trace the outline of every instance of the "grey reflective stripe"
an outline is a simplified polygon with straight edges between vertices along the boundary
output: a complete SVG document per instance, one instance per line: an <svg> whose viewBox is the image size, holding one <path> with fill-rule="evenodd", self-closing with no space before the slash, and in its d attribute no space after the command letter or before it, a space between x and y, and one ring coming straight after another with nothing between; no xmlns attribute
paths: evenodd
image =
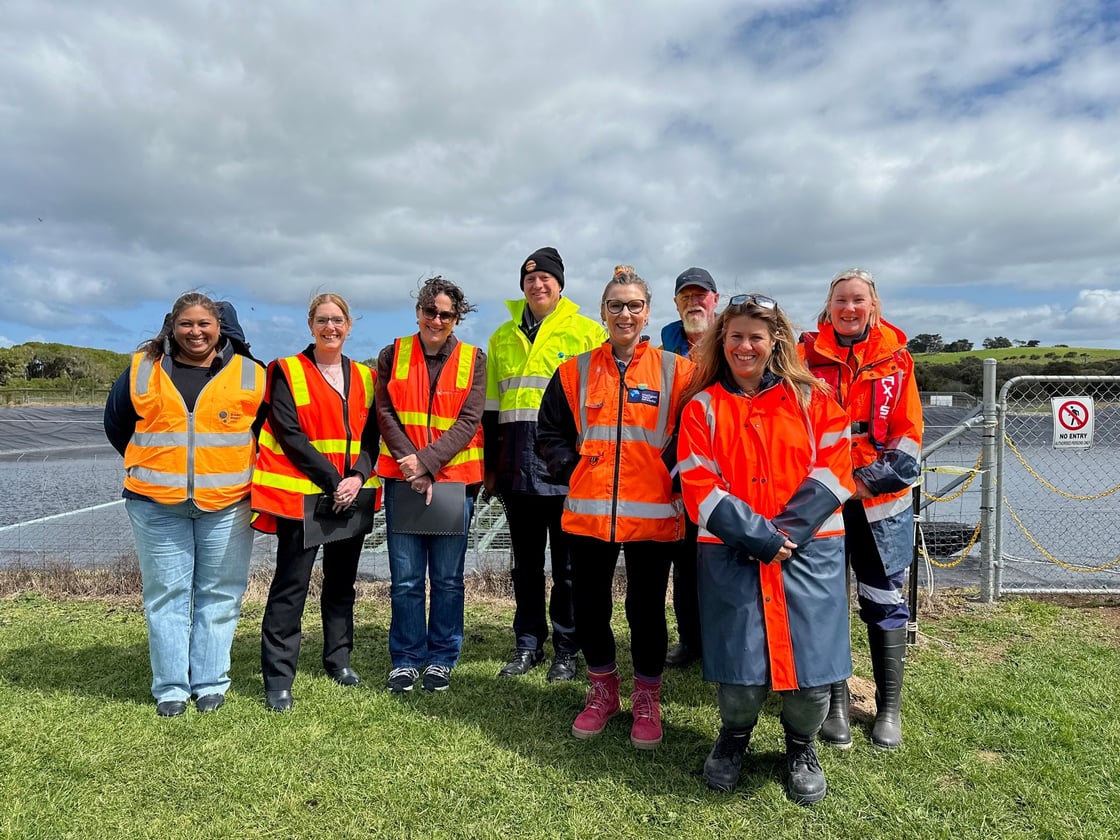
<svg viewBox="0 0 1120 840"><path fill-rule="evenodd" d="M621 440L632 442L644 442L656 448L661 448L657 443L658 439L664 441L664 436L639 426L623 426ZM583 439L588 440L615 442L618 438L616 425L597 425L587 429Z"/></svg>
<svg viewBox="0 0 1120 840"><path fill-rule="evenodd" d="M674 387L676 371L676 355L666 351L661 353L661 390L658 415L656 426L656 441L652 437L649 441L650 445L659 450L663 450L668 443L671 429L669 429L670 409Z"/></svg>
<svg viewBox="0 0 1120 840"><path fill-rule="evenodd" d="M133 383L134 392L138 395L145 395L148 393L149 385L154 365L153 360L145 355L141 361L137 369L137 381Z"/></svg>
<svg viewBox="0 0 1120 840"><path fill-rule="evenodd" d="M849 491L843 487L839 478L828 467L817 467L811 471L808 477L819 483L835 496L839 500L844 500L850 496Z"/></svg>
<svg viewBox="0 0 1120 840"><path fill-rule="evenodd" d="M255 390L256 384L256 372L258 368L255 362L244 358L241 361L242 368L241 389L250 391Z"/></svg>
<svg viewBox="0 0 1120 840"><path fill-rule="evenodd" d="M534 408L523 408L519 409L508 410L499 412L499 423L509 423L523 421L532 422L536 422L538 417L538 409Z"/></svg>
<svg viewBox="0 0 1120 840"><path fill-rule="evenodd" d="M705 528L708 520L715 509L722 500L729 495L727 491L717 486L713 487L705 498L701 500L698 506L698 515L699 513L698 525Z"/></svg>
<svg viewBox="0 0 1120 840"><path fill-rule="evenodd" d="M532 376L516 376L501 380L498 382L499 393L502 394L512 389L529 389L544 390L550 381L550 377Z"/></svg>
<svg viewBox="0 0 1120 840"><path fill-rule="evenodd" d="M587 390L592 353L585 353L577 357L577 367L579 388L577 394L579 417L576 444L578 450L587 432L588 423L587 410Z"/></svg>
<svg viewBox="0 0 1120 840"><path fill-rule="evenodd" d="M219 488L247 483L251 480L253 469L251 465L243 471L236 473L196 475L194 482L196 488L204 488L208 489Z"/></svg>
<svg viewBox="0 0 1120 840"><path fill-rule="evenodd" d="M695 468L702 468L715 474L719 472L716 462L697 453L692 453L686 458L678 463L679 469L682 473Z"/></svg>
<svg viewBox="0 0 1120 840"><path fill-rule="evenodd" d="M500 402L498 399L494 399L486 398L484 405L484 411L498 411L500 408Z"/></svg>
<svg viewBox="0 0 1120 840"><path fill-rule="evenodd" d="M673 503L649 503L618 500L617 505L611 500L579 499L568 496L566 509L577 514L610 517L614 514L621 518L643 519L656 521L675 518L679 511Z"/></svg>
<svg viewBox="0 0 1120 840"><path fill-rule="evenodd" d="M247 430L243 432L231 433L218 432L204 433L195 433L194 438L195 447L222 448L245 446L249 445L253 438L251 430Z"/></svg>
<svg viewBox="0 0 1120 840"><path fill-rule="evenodd" d="M187 474L173 474L155 471L141 467L132 467L128 472L129 476L149 484L166 487L187 488Z"/></svg>
<svg viewBox="0 0 1120 840"><path fill-rule="evenodd" d="M132 442L139 447L186 447L188 440L188 432L138 432L133 435Z"/></svg>
<svg viewBox="0 0 1120 840"><path fill-rule="evenodd" d="M912 457L917 461L920 457L920 447L919 443L909 438L900 437L888 442L886 449L895 449Z"/></svg>
<svg viewBox="0 0 1120 840"><path fill-rule="evenodd" d="M827 447L833 446L842 440L850 438L850 434L846 432L825 433L821 438L820 442L822 446Z"/></svg>

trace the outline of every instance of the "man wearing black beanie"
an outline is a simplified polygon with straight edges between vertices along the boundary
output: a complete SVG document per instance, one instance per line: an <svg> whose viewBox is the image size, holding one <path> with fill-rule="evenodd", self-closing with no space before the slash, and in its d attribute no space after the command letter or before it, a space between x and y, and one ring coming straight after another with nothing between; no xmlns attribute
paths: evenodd
<svg viewBox="0 0 1120 840"><path fill-rule="evenodd" d="M507 513L514 563L512 574L516 606L513 627L516 639L514 654L498 675L506 677L523 675L542 661L551 618L554 655L547 677L551 681L573 679L576 675L578 654L571 597L571 572L567 537L560 525L567 486L553 484L535 451L537 432L536 416L546 385L561 362L600 345L607 337L602 325L578 313L579 307L561 295L564 285L564 263L555 247L542 247L528 256L520 266L520 284L524 297L506 302L511 316L490 338L487 355L487 395L483 421L486 489L499 495ZM546 540L550 547L553 584L547 617L544 573Z"/></svg>

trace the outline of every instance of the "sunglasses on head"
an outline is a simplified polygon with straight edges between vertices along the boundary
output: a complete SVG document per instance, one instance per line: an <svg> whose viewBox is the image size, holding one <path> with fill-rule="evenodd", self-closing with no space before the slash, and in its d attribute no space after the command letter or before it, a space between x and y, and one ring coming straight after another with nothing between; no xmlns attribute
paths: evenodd
<svg viewBox="0 0 1120 840"><path fill-rule="evenodd" d="M424 317L430 320L438 319L443 323L452 323L457 317L457 313L452 311L439 311L435 306L425 306L419 308Z"/></svg>
<svg viewBox="0 0 1120 840"><path fill-rule="evenodd" d="M759 294L740 294L732 296L729 300L729 305L734 306L740 306L749 304L753 304L763 309L773 310L777 308L777 303L773 298Z"/></svg>

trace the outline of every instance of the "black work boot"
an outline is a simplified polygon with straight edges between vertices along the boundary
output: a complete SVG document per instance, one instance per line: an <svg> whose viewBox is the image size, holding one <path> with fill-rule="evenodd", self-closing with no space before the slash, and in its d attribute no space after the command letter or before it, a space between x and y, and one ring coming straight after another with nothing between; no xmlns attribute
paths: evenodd
<svg viewBox="0 0 1120 840"><path fill-rule="evenodd" d="M876 686L876 697L877 711L871 734L872 746L882 749L897 749L902 745L901 726L901 697L906 646L906 628L886 630L868 625L868 637L872 664Z"/></svg>
<svg viewBox="0 0 1120 840"><path fill-rule="evenodd" d="M735 788L739 779L744 754L749 751L749 741L752 729L732 730L726 727L722 727L711 751L705 761L703 771L703 778L708 787L716 791L729 792Z"/></svg>
<svg viewBox="0 0 1120 840"><path fill-rule="evenodd" d="M852 745L849 716L850 698L848 683L844 680L832 683L830 687L830 702L828 714L819 731L819 738L823 742L840 749L849 749Z"/></svg>
<svg viewBox="0 0 1120 840"><path fill-rule="evenodd" d="M825 797L827 790L827 783L817 756L813 739L804 740L787 732L785 738L787 754L786 758L788 775L787 784L787 797L796 804L805 805L816 803Z"/></svg>

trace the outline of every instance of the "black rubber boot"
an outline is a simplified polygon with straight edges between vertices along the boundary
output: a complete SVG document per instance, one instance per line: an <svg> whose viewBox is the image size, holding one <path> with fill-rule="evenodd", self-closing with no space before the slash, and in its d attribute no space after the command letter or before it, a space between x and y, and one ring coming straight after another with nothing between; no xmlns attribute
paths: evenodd
<svg viewBox="0 0 1120 840"><path fill-rule="evenodd" d="M872 664L876 686L876 697L877 711L871 734L872 746L882 749L897 749L902 745L901 724L901 699L906 646L906 628L886 630L868 625L868 637Z"/></svg>
<svg viewBox="0 0 1120 840"><path fill-rule="evenodd" d="M847 680L832 683L830 687L830 704L828 714L819 732L819 739L823 742L840 749L849 749L852 745L849 716L850 696Z"/></svg>
<svg viewBox="0 0 1120 840"><path fill-rule="evenodd" d="M710 789L729 793L736 787L741 771L742 760L745 753L749 751L749 741L752 729L734 730L722 727L715 743L704 764L703 779Z"/></svg>
<svg viewBox="0 0 1120 840"><path fill-rule="evenodd" d="M796 804L807 805L823 800L827 792L827 784L815 750L813 738L806 741L787 732L785 737L787 756L787 797Z"/></svg>

